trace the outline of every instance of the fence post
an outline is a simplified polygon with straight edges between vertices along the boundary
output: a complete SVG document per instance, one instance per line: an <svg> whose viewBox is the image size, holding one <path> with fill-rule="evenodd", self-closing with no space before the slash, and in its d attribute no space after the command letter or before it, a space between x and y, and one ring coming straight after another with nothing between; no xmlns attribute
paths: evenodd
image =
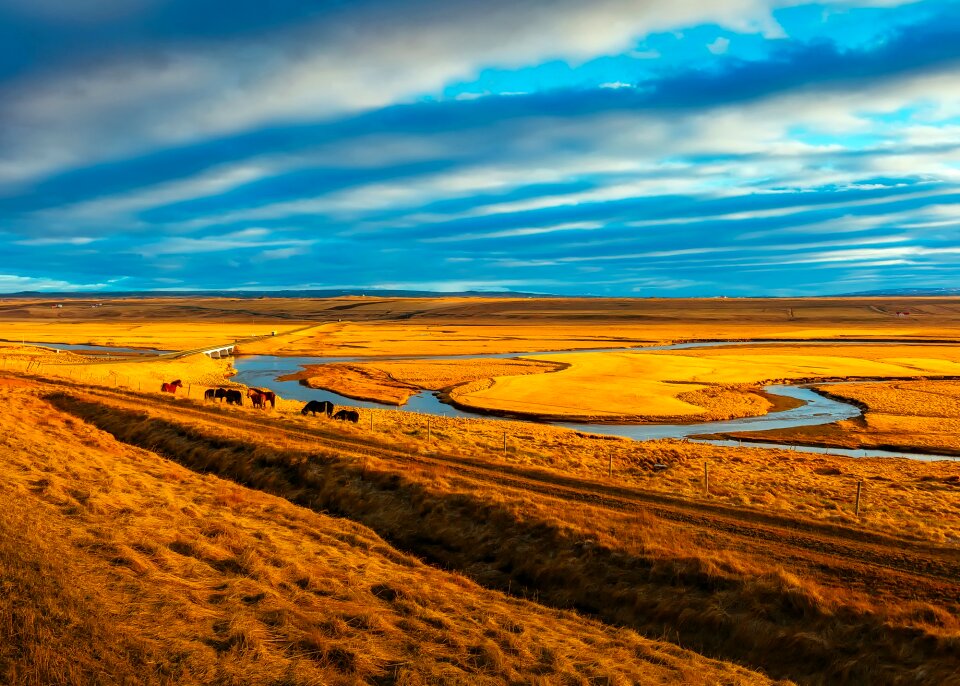
<svg viewBox="0 0 960 686"><path fill-rule="evenodd" d="M612 453L608 453L608 478L612 478Z"/></svg>
<svg viewBox="0 0 960 686"><path fill-rule="evenodd" d="M857 485L856 495L855 510L855 516L859 517L860 504L861 496L862 484L863 484L862 480L858 480Z"/></svg>
<svg viewBox="0 0 960 686"><path fill-rule="evenodd" d="M704 461L704 494L709 496L709 480L708 463Z"/></svg>
<svg viewBox="0 0 960 686"><path fill-rule="evenodd" d="M188 384L187 398L188 397L190 397L192 386L192 384Z"/></svg>
<svg viewBox="0 0 960 686"><path fill-rule="evenodd" d="M428 416L427 427L427 441L430 442L431 438L431 421L429 417Z"/></svg>

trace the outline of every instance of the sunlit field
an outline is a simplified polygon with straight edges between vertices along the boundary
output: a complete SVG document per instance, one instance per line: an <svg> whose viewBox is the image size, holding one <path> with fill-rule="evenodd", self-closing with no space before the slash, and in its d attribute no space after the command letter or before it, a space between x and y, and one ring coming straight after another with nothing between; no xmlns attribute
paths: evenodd
<svg viewBox="0 0 960 686"><path fill-rule="evenodd" d="M816 427L806 427L756 434L744 433L737 436L803 444L855 448L873 448L960 455L960 382L923 380L885 383L847 383L819 386L819 392L855 403L863 408L865 414L862 418Z"/></svg>
<svg viewBox="0 0 960 686"><path fill-rule="evenodd" d="M388 677L402 683L465 681L494 684L509 680L601 680L611 683L770 683L761 675L576 615L485 589L460 574L441 571L397 550L368 528L211 475L201 475L155 454L126 444L42 400L49 387L0 378L0 399L14 410L0 417L5 458L0 466L6 488L0 498L0 569L5 583L0 605L0 663L7 681L32 675L36 683L52 684L89 679L101 683L359 683Z"/></svg>
<svg viewBox="0 0 960 686"><path fill-rule="evenodd" d="M866 409L866 417L824 427L758 433L747 438L856 447L885 446L958 452L958 382L922 377L960 377L960 354L953 345L795 343L677 350L548 354L529 359L389 360L387 353L409 355L419 339L422 354L570 348L579 325L583 347L624 347L624 327L608 318L611 303L597 305L599 324L553 324L557 303L517 301L524 314L506 314L503 303L463 299L447 306L504 317L500 324L416 323L406 319L417 303L372 304L364 322L320 321L341 299L302 305L294 320L252 328L230 321L236 309L202 301L205 321L181 326L185 303L147 302L173 318L155 322L103 321L96 307L90 321L6 321L3 329L72 335L70 341L179 349L184 355L105 357L13 343L0 344L4 483L0 568L7 585L0 607L0 667L7 682L92 684L105 669L120 683L432 683L947 684L955 676L960 640L960 462L853 458L756 447L717 447L679 440L639 442L516 419L439 417L388 408L359 409L357 423L301 414L304 402L283 397L266 409L204 401L204 390L246 389L234 379L234 358L211 359L195 349L231 343L244 328L239 353L358 356L361 360L290 370L304 385L400 405L413 393L434 389L459 405L519 414L608 419L697 421L778 412L787 405L762 391L763 383L809 381ZM950 333L949 299L907 337L936 341ZM694 306L690 331L735 326L707 324L728 302ZM690 339L635 325L637 346ZM774 338L774 326L747 321L730 339ZM817 321L814 338L849 335L853 324ZM869 320L876 310L847 304L848 311ZM175 394L159 389L174 378L183 382ZM250 301L250 310L271 310L277 303ZM621 317L649 315L643 302Z"/></svg>
<svg viewBox="0 0 960 686"><path fill-rule="evenodd" d="M500 378L489 382L455 389L450 396L461 406L551 418L650 420L672 418L710 420L764 414L772 405L756 394L761 383L829 378L898 378L931 375L960 377L960 347L935 345L915 347L853 345L819 346L756 346L674 351L570 354L561 356L538 356L533 359L569 365L555 374Z"/></svg>

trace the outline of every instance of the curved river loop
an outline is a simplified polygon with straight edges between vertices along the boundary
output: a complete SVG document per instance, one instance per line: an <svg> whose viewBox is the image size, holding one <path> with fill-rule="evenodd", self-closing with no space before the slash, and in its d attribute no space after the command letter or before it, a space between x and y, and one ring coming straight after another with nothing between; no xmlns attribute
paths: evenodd
<svg viewBox="0 0 960 686"><path fill-rule="evenodd" d="M423 391L410 397L405 406L397 406L350 398L327 390L310 388L295 381L278 381L278 377L293 373L306 366L341 362L350 363L405 359L455 360L460 359L499 359L595 352L636 352L744 345L862 344L866 341L714 341L638 347L434 356L348 357L295 357L256 355L234 357L237 374L231 379L250 387L269 387L285 398L300 400L328 400L339 406L384 409L438 416L500 420L506 419L486 413L466 411L441 402L436 392ZM676 424L627 424L556 422L552 424L585 433L619 436L640 441L670 438L721 446L738 446L740 441L695 438L705 434L774 430L827 424L862 416L861 410L854 405L826 397L803 385L768 385L763 388L770 394L793 398L804 402L799 407L759 416L711 422ZM853 457L900 457L928 461L943 460L960 461L958 456L869 449L828 448L782 443L767 443L750 440L748 446ZM32 345L68 350L110 352L136 352L155 354L161 351L151 351L113 348L104 346L37 343ZM924 345L900 342L896 344Z"/></svg>

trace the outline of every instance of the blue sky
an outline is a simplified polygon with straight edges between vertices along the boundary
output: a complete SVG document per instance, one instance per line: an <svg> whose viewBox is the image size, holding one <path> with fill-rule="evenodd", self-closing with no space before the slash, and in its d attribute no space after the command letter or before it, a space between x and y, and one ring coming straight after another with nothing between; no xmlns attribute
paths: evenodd
<svg viewBox="0 0 960 686"><path fill-rule="evenodd" d="M819 295L892 288L957 287L960 278L960 3L947 1L847 0L813 3L796 0L491 0L487 2L235 0L228 6L209 0L0 0L0 290L143 290L328 288L522 291L620 296Z"/></svg>

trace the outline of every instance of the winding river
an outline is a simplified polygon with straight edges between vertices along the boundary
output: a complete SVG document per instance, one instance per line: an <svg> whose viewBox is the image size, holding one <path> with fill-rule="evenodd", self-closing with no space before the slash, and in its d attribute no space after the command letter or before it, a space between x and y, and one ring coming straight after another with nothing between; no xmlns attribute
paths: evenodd
<svg viewBox="0 0 960 686"><path fill-rule="evenodd" d="M722 446L736 446L740 441L693 438L699 435L748 431L761 431L827 424L860 416L862 411L853 405L825 397L804 386L770 385L764 388L769 393L801 400L804 404L794 408L759 416L729 420L687 424L604 424L560 422L555 425L587 433L621 436L639 441L672 438ZM384 358L356 357L287 357L254 355L237 357L232 361L238 373L232 379L247 386L271 388L283 397L301 400L329 400L337 405L385 409L449 417L503 419L492 415L466 411L441 402L436 393L426 390L414 395L401 407L354 399L326 390L309 388L296 381L278 381L277 377L296 372L303 366L343 362L369 362ZM388 359L421 359L446 360L488 358L508 358L595 352L631 352L748 345L864 343L860 341L716 341L627 348L605 348L563 351L547 351L460 355L392 357ZM906 457L925 461L942 460L960 461L960 457L954 456L868 449L828 448L752 441L747 445L853 457ZM158 352L101 346L41 343L36 345L61 349L110 352Z"/></svg>
<svg viewBox="0 0 960 686"><path fill-rule="evenodd" d="M556 425L587 433L621 436L639 441L672 438L723 446L737 446L739 441L690 438L704 434L770 430L827 424L860 416L860 409L850 404L827 398L804 386L771 385L764 388L768 393L799 399L805 403L795 408L760 416L729 420L689 424L605 424L561 422ZM503 419L492 415L466 411L441 402L435 392L424 391L412 396L403 407L353 399L327 390L307 388L296 381L277 381L277 377L288 374L303 366L341 362L370 362L380 358L356 357L300 357L242 356L235 359L234 365L238 372L234 380L249 386L268 386L284 397L302 400L328 400L338 405L396 410L449 417ZM394 357L389 359L449 359L507 358L594 352L629 352L743 345L757 345L756 341L721 342L686 343L638 348L593 349L587 350L438 356ZM853 457L906 457L925 461L942 460L960 461L958 456L911 453L873 449L848 449L754 442L747 445ZM801 341L805 344L818 343L837 345L838 341ZM763 344L781 344L776 341Z"/></svg>

